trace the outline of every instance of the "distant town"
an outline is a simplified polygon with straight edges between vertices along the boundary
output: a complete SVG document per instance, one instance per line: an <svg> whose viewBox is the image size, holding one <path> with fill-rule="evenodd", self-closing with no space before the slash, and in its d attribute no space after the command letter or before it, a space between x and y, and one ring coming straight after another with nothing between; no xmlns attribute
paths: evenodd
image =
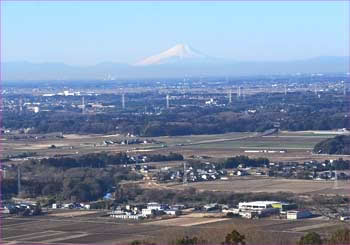
<svg viewBox="0 0 350 245"><path fill-rule="evenodd" d="M2 209L4 243L12 241L54 243L63 241L69 243L92 243L101 241L130 244L178 244L221 243L229 234L237 232L251 244L264 243L294 244L312 235L326 242L334 241L336 232L347 232L350 216L348 190L350 175L348 84L348 74L300 74L294 75L235 78L228 77L190 78L148 81L132 80L116 83L111 81L21 82L4 83L2 92L3 108L1 172L2 180ZM218 233L214 236L202 235L205 229L214 229ZM274 232L276 236L265 236L266 232ZM30 234L24 233L28 229L32 230ZM61 235L69 237L62 241ZM164 232L171 232L167 237Z"/></svg>

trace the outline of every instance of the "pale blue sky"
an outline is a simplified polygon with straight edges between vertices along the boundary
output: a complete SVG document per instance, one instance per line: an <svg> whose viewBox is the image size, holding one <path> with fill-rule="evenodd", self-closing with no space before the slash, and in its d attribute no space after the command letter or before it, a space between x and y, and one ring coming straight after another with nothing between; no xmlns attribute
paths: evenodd
<svg viewBox="0 0 350 245"><path fill-rule="evenodd" d="M316 1L306 2L302 1L286 2L281 1L259 2L153 2L8 2L1 2L1 29L2 61L57 62L86 65L107 61L132 63L140 59L167 49L178 43L187 43L196 49L210 56L242 60L288 60L308 58L318 56L349 56L349 2Z"/></svg>

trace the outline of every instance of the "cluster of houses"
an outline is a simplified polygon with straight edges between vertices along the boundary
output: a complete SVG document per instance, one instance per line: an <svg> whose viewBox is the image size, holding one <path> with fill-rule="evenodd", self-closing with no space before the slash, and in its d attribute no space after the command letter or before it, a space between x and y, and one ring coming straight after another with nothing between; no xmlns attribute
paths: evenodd
<svg viewBox="0 0 350 245"><path fill-rule="evenodd" d="M119 206L114 210L110 213L110 217L114 218L123 219L132 219L137 220L152 217L166 215L173 216L177 216L181 214L182 213L182 209L184 209L184 205L176 205L170 206L166 204L161 204L156 202L152 202L145 205L131 205Z"/></svg>
<svg viewBox="0 0 350 245"><path fill-rule="evenodd" d="M184 179L189 182L206 181L223 179L227 179L226 174L227 176L227 171L220 169L216 169L216 165L211 163L207 162L201 165L203 166L195 167L195 165L183 169L175 168L170 168L166 167L161 169L157 174L157 180L162 182L167 181L183 181Z"/></svg>
<svg viewBox="0 0 350 245"><path fill-rule="evenodd" d="M229 176L246 176L250 175L259 176L267 176L287 178L322 180L346 180L350 179L350 174L345 171L337 170L339 171L329 170L331 162L323 162L312 161L303 163L295 162L280 162L276 163L272 162L259 167L247 167L240 163L237 168L231 170L229 169L219 169L215 164L208 162L197 164L192 164L187 167L164 167L159 169L155 169L145 165L134 167L134 170L136 170L143 174L145 179L152 179L160 182L177 181L196 182L200 181L223 180L227 180ZM143 162L147 162L147 156L134 156L132 160L138 163Z"/></svg>
<svg viewBox="0 0 350 245"><path fill-rule="evenodd" d="M53 203L52 205L52 209L87 209L87 210L91 208L91 205L86 203L67 203L63 204L59 203Z"/></svg>
<svg viewBox="0 0 350 245"><path fill-rule="evenodd" d="M345 180L350 179L350 175L343 171L339 170L337 171L331 170L331 165L333 161L332 160L328 162L321 162L313 161L305 162L301 164L297 162L277 163L272 163L270 162L268 167L270 176L282 177L286 177L290 178L290 177L306 179L321 180L333 180L340 179Z"/></svg>

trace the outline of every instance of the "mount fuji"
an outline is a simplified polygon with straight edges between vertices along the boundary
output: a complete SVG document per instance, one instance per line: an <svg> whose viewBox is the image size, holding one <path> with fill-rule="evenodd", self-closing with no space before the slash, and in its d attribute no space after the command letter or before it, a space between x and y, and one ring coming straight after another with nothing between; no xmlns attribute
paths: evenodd
<svg viewBox="0 0 350 245"><path fill-rule="evenodd" d="M349 62L350 60L348 56L321 56L308 59L284 61L239 61L235 60L211 57L196 50L186 44L178 44L173 47L163 52L143 59L133 64L129 64L109 62L105 62L89 66L73 66L62 63L44 62L45 63L17 62L1 62L1 79L10 81L33 80L95 80L147 78L177 78L187 76L239 76L260 75L283 74L310 73L343 73L349 72Z"/></svg>
<svg viewBox="0 0 350 245"><path fill-rule="evenodd" d="M173 47L167 50L156 55L151 56L141 60L134 65L139 66L160 65L164 64L185 63L193 63L191 62L198 63L207 62L211 60L213 60L214 59L206 55L201 52L194 49L187 44L178 44Z"/></svg>

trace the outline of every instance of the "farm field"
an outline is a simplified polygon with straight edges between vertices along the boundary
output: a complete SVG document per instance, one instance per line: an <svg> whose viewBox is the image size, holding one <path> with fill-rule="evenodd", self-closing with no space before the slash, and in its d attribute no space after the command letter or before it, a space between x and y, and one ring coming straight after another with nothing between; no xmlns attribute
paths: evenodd
<svg viewBox="0 0 350 245"><path fill-rule="evenodd" d="M221 134L205 135L199 135L177 136L168 136L156 137L152 139L166 143L169 146L173 146L177 144L191 145L192 144L206 144L212 142L224 140L237 140L244 137L251 137L255 135L256 135L256 133L250 132L236 132L232 133Z"/></svg>
<svg viewBox="0 0 350 245"><path fill-rule="evenodd" d="M114 219L109 219L105 221L99 219L91 220L86 220L77 217L69 218L48 217L26 218L3 218L2 223L2 244L44 243L57 244L128 244L135 240L141 240L153 242L160 244L168 244L184 236L198 236L205 240L210 244L218 244L224 239L225 235L234 229L246 235L249 244L263 242L266 244L276 244L282 242L285 244L293 244L302 235L310 229L320 229L321 233L326 234L328 230L323 230L326 226L330 229L334 229L340 225L330 221L309 219L294 221L274 219L270 219L248 220L244 219L192 218L184 218L184 215L170 220L152 221L144 223L130 223L126 224ZM265 235L272 232L274 236Z"/></svg>
<svg viewBox="0 0 350 245"><path fill-rule="evenodd" d="M328 137L318 136L317 137L311 136L262 136L264 137L252 138L244 139L236 141L230 141L213 143L201 144L187 147L195 148L197 147L205 149L248 149L246 150L253 149L268 149L266 150L278 149L282 150L286 149L290 149L313 150L314 145L327 138Z"/></svg>
<svg viewBox="0 0 350 245"><path fill-rule="evenodd" d="M126 138L119 135L64 135L64 139L56 138L58 139L22 140L11 140L13 139L6 140L6 138L2 139L3 154L14 154L24 152L36 152L40 156L48 156L58 154L80 154L96 152L107 151L126 151L131 149L138 148L161 147L156 144L146 144L124 145L102 145L103 141L110 140L121 140ZM55 145L57 148L50 148L51 145Z"/></svg>
<svg viewBox="0 0 350 245"><path fill-rule="evenodd" d="M77 135L73 134L64 135L64 138L39 139L21 140L7 139L6 136L2 138L3 155L25 152L35 152L39 155L53 155L58 153L63 154L80 154L105 151L131 151L144 150L151 151L158 150L164 144L170 147L180 144L196 144L202 142L213 141L225 139L235 139L252 135L255 133L227 133L229 134L211 135L202 135L167 137L140 137L140 139L153 139L161 143L157 144L152 143L150 144L143 144L121 145L116 144L107 146L102 144L104 140L113 140L134 139L132 138L127 138L121 135ZM51 145L55 145L57 148L50 148Z"/></svg>
<svg viewBox="0 0 350 245"><path fill-rule="evenodd" d="M273 161L296 161L319 160L329 159L330 156L324 155L316 155L312 154L312 150L315 144L334 135L327 131L319 133L310 131L300 132L290 132L282 131L277 135L273 135L258 137L256 133L250 132L241 132L211 135L198 135L162 137L139 138L142 139L152 139L160 143L125 145L120 145L116 144L107 146L102 144L104 140L120 140L125 139L125 136L119 135L64 135L63 139L57 138L34 140L17 140L2 138L2 155L17 154L27 152L35 152L38 156L71 155L104 152L117 152L126 151L132 154L152 153L159 154L165 154L171 152L176 152L182 154L186 157L195 156L208 156L218 158L229 157L235 155L247 155L251 157L266 157ZM259 153L244 152L248 150L286 150L286 153L271 153L257 152ZM345 159L350 159L350 156L331 156L333 158L343 157ZM57 148L49 148L54 144Z"/></svg>
<svg viewBox="0 0 350 245"><path fill-rule="evenodd" d="M207 224L217 222L228 220L227 218L217 218L197 217L188 217L188 215L187 215L176 218L175 218L164 220L153 221L145 223L145 224L150 225L170 226L176 226L187 227L199 225L203 224Z"/></svg>
<svg viewBox="0 0 350 245"><path fill-rule="evenodd" d="M323 181L283 179L279 178L259 177L233 177L228 180L223 180L200 182L195 182L186 184L185 186L181 184L177 185L172 185L171 188L178 189L182 189L190 187L194 187L198 190L207 191L205 190L216 191L245 192L268 192L272 193L279 192L290 192L300 194L310 193L314 192L328 194L342 194L347 195L349 191L350 182L344 181L339 181L336 187L334 181Z"/></svg>

